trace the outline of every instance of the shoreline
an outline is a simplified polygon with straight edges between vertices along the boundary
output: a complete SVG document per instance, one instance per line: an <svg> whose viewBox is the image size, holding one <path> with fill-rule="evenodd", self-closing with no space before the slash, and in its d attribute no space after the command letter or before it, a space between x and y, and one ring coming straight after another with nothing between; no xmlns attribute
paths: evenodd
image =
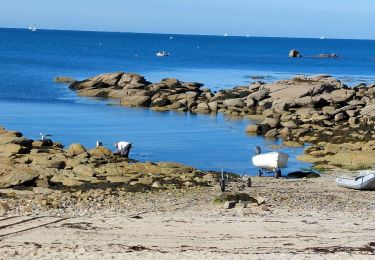
<svg viewBox="0 0 375 260"><path fill-rule="evenodd" d="M79 144L74 144L63 151L59 143L44 142L27 139L19 132L0 128L0 227L1 255L8 258L49 259L64 256L65 259L120 258L147 258L180 259L203 258L208 259L290 257L300 258L329 257L370 259L375 252L374 224L372 216L375 212L375 193L371 191L358 191L337 187L333 179L340 174L353 175L353 173L340 170L314 178L292 179L282 178L252 177L252 186L248 188L244 179L231 174L225 192L221 192L218 183L220 173L199 171L188 166L170 162L154 163L142 163L116 158L104 147L87 150ZM115 185L102 185L112 181ZM11 185L3 187L7 180ZM234 208L229 207L230 203L235 203Z"/></svg>

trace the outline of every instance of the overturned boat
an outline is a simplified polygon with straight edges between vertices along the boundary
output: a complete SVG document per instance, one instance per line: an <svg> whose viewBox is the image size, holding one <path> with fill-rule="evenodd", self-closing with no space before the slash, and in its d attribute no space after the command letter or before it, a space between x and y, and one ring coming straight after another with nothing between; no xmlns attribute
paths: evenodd
<svg viewBox="0 0 375 260"><path fill-rule="evenodd" d="M336 184L341 187L344 187L352 189L361 190L375 190L375 171L364 171L359 175L354 178L341 177L337 177L336 180Z"/></svg>
<svg viewBox="0 0 375 260"><path fill-rule="evenodd" d="M281 168L286 168L287 166L289 155L285 153L279 152L275 152L263 153L262 155L260 147L256 146L256 155L252 157L252 161L253 165L259 168L260 168L258 174L260 176L266 171L271 171L275 173L275 178L281 177Z"/></svg>

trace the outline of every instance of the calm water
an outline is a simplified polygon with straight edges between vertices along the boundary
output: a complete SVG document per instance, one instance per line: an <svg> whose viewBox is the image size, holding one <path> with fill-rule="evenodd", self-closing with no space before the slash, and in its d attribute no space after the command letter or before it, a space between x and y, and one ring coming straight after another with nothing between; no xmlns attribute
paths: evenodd
<svg viewBox="0 0 375 260"><path fill-rule="evenodd" d="M174 112L159 113L144 109L133 109L110 106L103 102L77 97L63 85L57 85L52 82L53 77L65 75L81 79L103 72L118 71L136 72L145 75L148 80L155 81L165 77L174 77L187 81L200 81L212 90L246 84L251 81L250 76L264 76L266 81L286 78L299 73L315 74L326 73L334 75L352 83L375 81L375 41L266 38L259 38L174 35L172 40L169 35L55 31L40 30L34 33L27 30L0 29L0 123L8 128L23 131L29 138L38 138L39 132L49 132L66 146L76 141L92 148L96 140L100 140L110 147L116 140L123 139L136 143L130 157L142 160L167 160L183 162L204 169L223 169L243 173L255 173L249 161L254 145L261 145L266 152L275 142L259 137L250 137L245 134L244 130L249 121L245 120L230 120L221 115L216 116L183 114ZM299 49L305 56L335 52L342 56L338 59L317 59L308 57L301 59L290 59L286 56L291 48ZM294 159L303 149L282 149L291 155L290 170L309 166ZM171 57L157 58L154 53L160 50L165 50L171 53Z"/></svg>

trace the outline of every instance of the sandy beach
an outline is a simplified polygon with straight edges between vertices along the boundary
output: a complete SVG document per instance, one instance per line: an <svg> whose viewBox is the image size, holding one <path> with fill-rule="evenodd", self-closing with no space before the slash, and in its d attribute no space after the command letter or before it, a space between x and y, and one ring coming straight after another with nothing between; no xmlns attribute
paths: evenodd
<svg viewBox="0 0 375 260"><path fill-rule="evenodd" d="M75 200L87 192L72 193L59 191L52 192L66 202L62 208L39 205L34 201L31 208L27 208L33 197L43 194L44 190L39 188L29 191L1 190L1 202L6 197L18 214L9 214L0 218L1 259L95 259L267 259L289 258L294 259L372 259L375 252L374 192L349 190L337 187L333 183L335 174L331 173L315 179L276 179L268 177L253 177L253 187L247 188L242 181L233 181L228 185L227 193L246 193L259 200L265 199L265 203L260 206L256 203L248 204L246 208L238 207L224 210L223 205L213 203L214 198L221 194L219 187L203 187L170 191L160 191L145 193L132 193L115 191L110 195L98 198L93 191L87 191L88 202L79 204ZM16 203L12 204L11 196L17 197ZM46 197L56 195L49 193Z"/></svg>

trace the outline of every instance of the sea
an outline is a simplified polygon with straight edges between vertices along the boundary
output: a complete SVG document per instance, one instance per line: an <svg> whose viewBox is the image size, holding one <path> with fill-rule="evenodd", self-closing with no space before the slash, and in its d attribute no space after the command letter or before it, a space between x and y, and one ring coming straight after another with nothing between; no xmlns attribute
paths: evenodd
<svg viewBox="0 0 375 260"><path fill-rule="evenodd" d="M305 39L293 38L235 37L192 35L98 32L43 30L32 31L25 29L0 29L0 124L7 128L20 131L30 139L39 139L41 133L51 134L54 141L58 141L67 147L73 143L80 143L89 148L94 147L97 140L112 149L115 142L122 140L132 142L134 147L130 154L131 158L142 161L174 161L190 165L205 170L227 171L241 174L254 175L258 172L251 162L255 146L260 146L264 152L273 151L283 151L290 155L288 168L282 173L309 168L310 164L297 161L297 156L303 153L303 148L290 148L282 146L282 140L246 135L245 128L252 120L230 118L222 114L207 115L173 112L156 112L148 109L120 107L109 101L79 97L65 85L53 83L53 77L68 76L80 80L102 73L120 71L143 74L149 81L156 82L168 77L173 77L183 81L197 81L214 91L237 86L245 86L256 80L268 82L292 77L296 75L331 74L350 86L365 83L375 82L375 41L367 40ZM296 59L287 58L291 49L298 49L304 57ZM313 57L321 53L338 54L340 58L322 59ZM164 50L171 54L167 57L157 57L156 52Z"/></svg>

